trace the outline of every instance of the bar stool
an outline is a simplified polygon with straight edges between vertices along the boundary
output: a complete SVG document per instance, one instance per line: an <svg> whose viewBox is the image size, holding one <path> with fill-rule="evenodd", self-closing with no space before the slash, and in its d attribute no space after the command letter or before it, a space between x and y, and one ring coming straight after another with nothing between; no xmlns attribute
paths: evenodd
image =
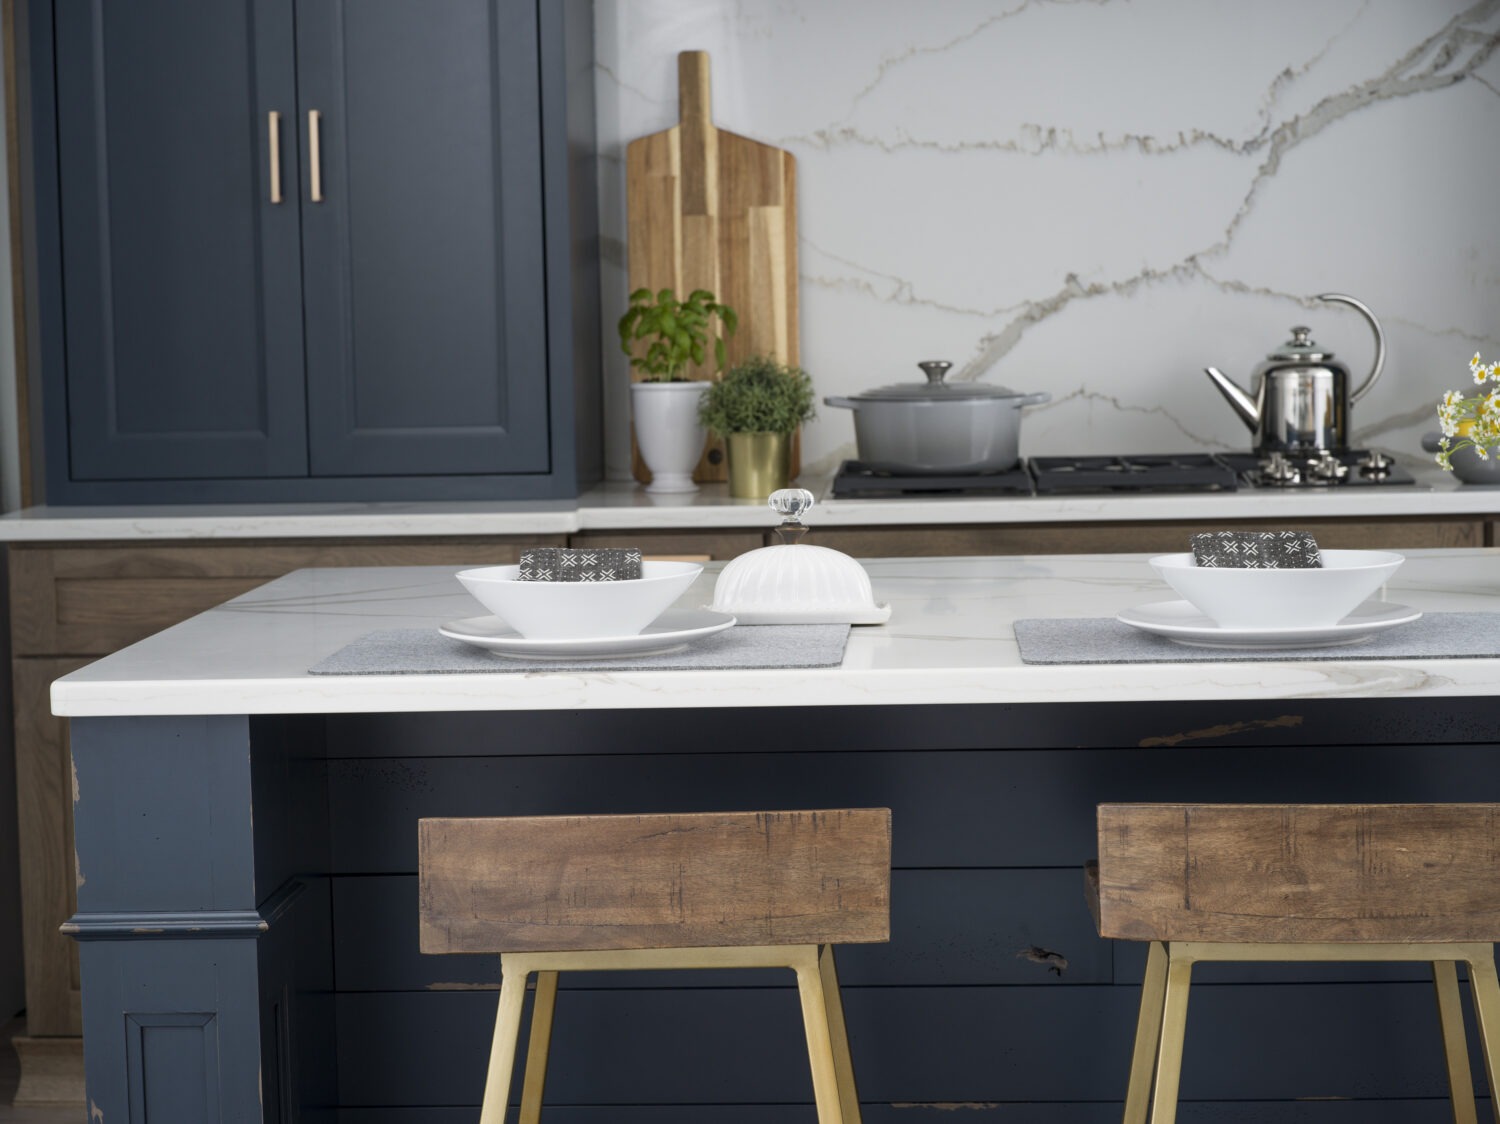
<svg viewBox="0 0 1500 1124"><path fill-rule="evenodd" d="M859 1124L861 1119L832 950L835 944L881 942L889 940L890 809L672 815L435 819L419 820L420 947L423 954L500 953L502 982L480 1124L504 1124L528 976L538 973L519 1115L522 1124L536 1124L540 1116L559 971L787 967L796 972L819 1124Z"/></svg>
<svg viewBox="0 0 1500 1124"><path fill-rule="evenodd" d="M1500 930L1500 805L1278 805L1100 804L1097 813L1099 859L1086 868L1087 895L1101 937L1150 942L1123 1120L1129 1124L1158 1124L1172 1124L1175 1118L1192 965L1201 961L1431 961L1456 1124L1477 1124L1475 1101L1464 1032L1456 962L1467 964L1490 1090L1500 1089L1500 986L1492 946Z"/></svg>

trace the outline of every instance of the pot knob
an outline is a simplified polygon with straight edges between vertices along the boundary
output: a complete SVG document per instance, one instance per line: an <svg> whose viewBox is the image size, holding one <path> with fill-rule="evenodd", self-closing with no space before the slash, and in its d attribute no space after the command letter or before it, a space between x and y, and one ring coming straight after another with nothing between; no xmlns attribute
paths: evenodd
<svg viewBox="0 0 1500 1124"><path fill-rule="evenodd" d="M930 386L942 383L946 374L953 364L947 361L922 361L917 364L926 375Z"/></svg>

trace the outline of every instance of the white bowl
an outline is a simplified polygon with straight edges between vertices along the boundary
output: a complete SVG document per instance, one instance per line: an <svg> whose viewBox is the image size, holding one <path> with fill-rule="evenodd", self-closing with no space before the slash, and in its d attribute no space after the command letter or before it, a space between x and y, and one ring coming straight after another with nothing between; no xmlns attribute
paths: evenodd
<svg viewBox="0 0 1500 1124"><path fill-rule="evenodd" d="M644 561L641 579L597 582L519 581L519 565L492 566L462 571L455 575L470 593L488 609L528 639L594 639L637 635L678 599L702 572L701 564L665 561Z"/></svg>
<svg viewBox="0 0 1500 1124"><path fill-rule="evenodd" d="M1150 559L1152 567L1181 596L1224 628L1268 628L1323 627L1335 625L1391 578L1404 561L1404 556L1393 552L1364 550L1325 550L1321 552L1322 568L1301 569L1261 569L1197 566L1192 553L1171 554Z"/></svg>

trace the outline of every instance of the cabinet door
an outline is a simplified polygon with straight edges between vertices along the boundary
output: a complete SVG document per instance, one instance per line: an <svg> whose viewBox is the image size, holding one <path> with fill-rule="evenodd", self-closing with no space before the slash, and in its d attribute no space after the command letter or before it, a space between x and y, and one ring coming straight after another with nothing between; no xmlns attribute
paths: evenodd
<svg viewBox="0 0 1500 1124"><path fill-rule="evenodd" d="M306 475L306 436L303 385L292 0L131 0L127 4L69 1L54 10L70 467L74 480L161 479ZM269 116L272 111L280 112L283 203L270 202Z"/></svg>
<svg viewBox="0 0 1500 1124"><path fill-rule="evenodd" d="M549 470L537 13L533 0L297 0L298 75L304 154L316 136L320 159L304 168L303 234L311 469L314 476L523 473ZM315 173L322 199L313 200Z"/></svg>

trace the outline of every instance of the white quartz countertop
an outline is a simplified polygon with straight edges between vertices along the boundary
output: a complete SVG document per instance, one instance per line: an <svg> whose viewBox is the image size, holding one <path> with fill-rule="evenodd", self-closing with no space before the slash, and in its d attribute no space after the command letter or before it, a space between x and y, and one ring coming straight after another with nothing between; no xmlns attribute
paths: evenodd
<svg viewBox="0 0 1500 1124"><path fill-rule="evenodd" d="M804 670L562 672L312 677L306 670L349 642L375 629L426 628L483 611L452 578L457 567L351 568L296 571L66 676L51 688L54 713L67 716L652 708L1460 696L1500 694L1500 659L1082 665L1024 665L1020 660L1011 622L1022 617L1091 617L1174 596L1138 554L934 559L889 559L866 562L877 599L894 607L888 625L854 628L840 668ZM1500 610L1500 549L1414 551L1385 592L1387 599L1423 610ZM714 564L677 604L689 608L711 601Z"/></svg>
<svg viewBox="0 0 1500 1124"><path fill-rule="evenodd" d="M375 503L168 506L34 507L0 517L0 542L133 541L166 540L571 534L584 531L681 530L772 526L779 520L762 501L730 499L725 485L708 485L688 496L654 496L632 483L607 483L590 489L576 501ZM830 499L828 477L805 477L797 482L820 498L808 520L813 527L1002 524L1354 517L1500 515L1500 488L1465 485L1434 467L1421 467L1415 485L1394 487L1350 487L1301 491L1241 490L1236 493L923 498L917 499Z"/></svg>

